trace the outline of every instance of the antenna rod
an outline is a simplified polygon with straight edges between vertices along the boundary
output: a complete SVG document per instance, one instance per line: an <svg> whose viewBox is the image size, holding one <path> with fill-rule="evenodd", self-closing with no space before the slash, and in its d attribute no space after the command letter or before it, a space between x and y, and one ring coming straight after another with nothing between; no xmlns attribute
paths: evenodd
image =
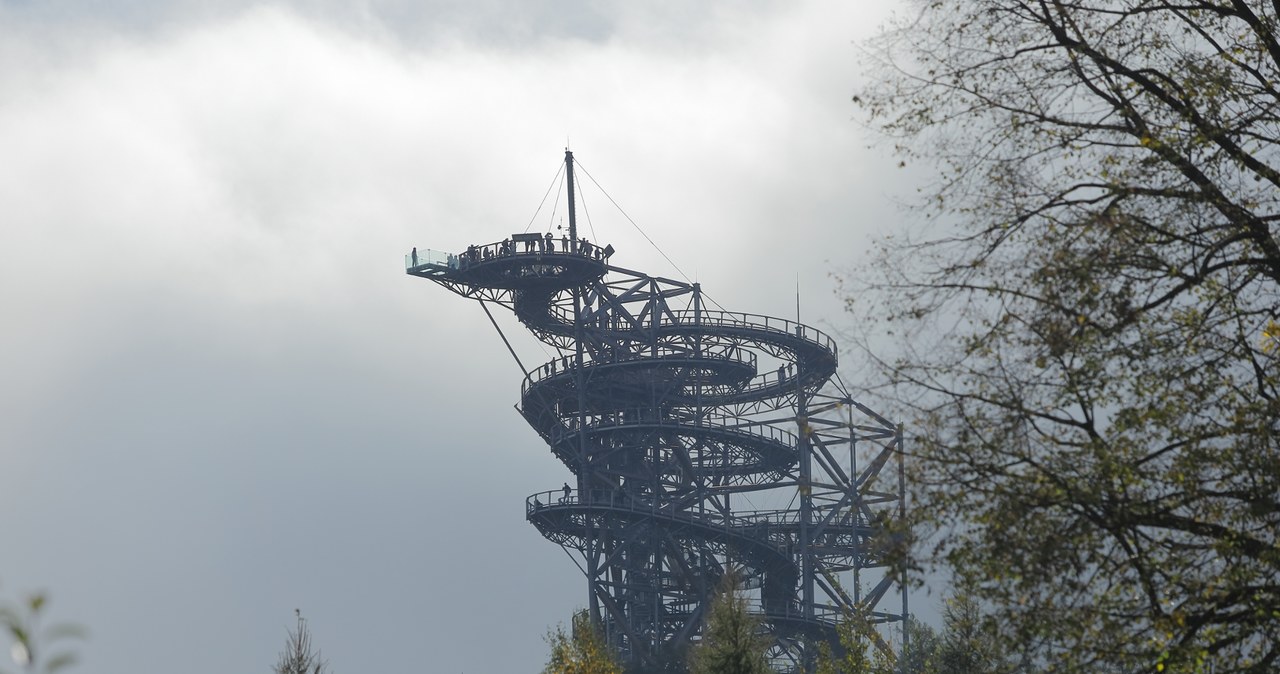
<svg viewBox="0 0 1280 674"><path fill-rule="evenodd" d="M800 302L800 294L799 275L797 271L796 278L796 322L799 323L801 322Z"/></svg>
<svg viewBox="0 0 1280 674"><path fill-rule="evenodd" d="M573 156L571 151L566 148L565 153L566 177L568 185L568 189L567 193L568 199L569 229L569 234L570 246L576 246L578 241L576 223L573 164Z"/></svg>

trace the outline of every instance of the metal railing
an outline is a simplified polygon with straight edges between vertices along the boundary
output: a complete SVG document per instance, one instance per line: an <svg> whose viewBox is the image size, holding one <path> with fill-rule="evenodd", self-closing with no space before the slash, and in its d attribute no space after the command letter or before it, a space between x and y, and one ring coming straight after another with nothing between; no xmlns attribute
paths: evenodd
<svg viewBox="0 0 1280 674"><path fill-rule="evenodd" d="M597 360L591 357L589 353L584 353L583 369L621 364L645 362L656 363L671 361L681 365L696 365L700 362L737 365L754 371L758 365L756 353L735 345L720 348L715 351L707 351L697 355L674 349L660 348L656 355L649 351L614 354L613 358ZM527 374L522 386L522 395L528 392L531 386L550 378L568 373L573 372L574 356L563 356L545 363Z"/></svg>
<svg viewBox="0 0 1280 674"><path fill-rule="evenodd" d="M810 326L791 320L766 315L736 312L683 309L661 314L658 323L659 327L676 328L727 327L754 331L777 336L785 336L789 342L794 338L810 343L833 354L837 352L836 342L830 336ZM606 323L602 323L593 316L589 316L584 320L587 324L615 330L644 330L652 327L652 322L646 322L637 328L614 314L606 314L599 318L608 319ZM552 305L548 311L554 321L566 326L573 325L573 314L568 308Z"/></svg>
<svg viewBox="0 0 1280 674"><path fill-rule="evenodd" d="M675 430L688 429L692 432L701 429L717 432L726 432L752 436L793 447L797 442L795 434L780 428L763 423L743 424L741 417L719 414L705 414L699 424L697 419L688 417L668 417L654 418L645 416L653 410L646 408L630 410L616 410L590 417L583 427L588 431L602 430L632 426L655 426L669 427ZM553 438L576 433L579 427L579 419L576 415L563 419L563 425L552 432Z"/></svg>
<svg viewBox="0 0 1280 674"><path fill-rule="evenodd" d="M832 353L836 352L836 342L828 335L810 326L791 320L766 315L741 312L696 310L685 309L661 315L659 326L693 326L731 327L762 331L774 334L798 337L804 341L810 342Z"/></svg>
<svg viewBox="0 0 1280 674"><path fill-rule="evenodd" d="M570 488L536 493L526 498L526 516L563 507L578 507L603 508L681 521L694 525L719 530L731 535L764 543L783 554L790 540L785 530L790 526L779 527L766 518L760 519L717 513L706 515L684 510L676 510L669 502L665 508L650 500L632 499L620 490L593 490L581 491Z"/></svg>
<svg viewBox="0 0 1280 674"><path fill-rule="evenodd" d="M533 238L518 238L526 235L517 235L504 241L471 246L458 253L452 253L427 249L418 250L405 255L406 271L426 266L451 269L462 269L495 259L510 257L573 256L604 262L612 253L612 246L603 247L584 241L570 242L565 238L557 239Z"/></svg>

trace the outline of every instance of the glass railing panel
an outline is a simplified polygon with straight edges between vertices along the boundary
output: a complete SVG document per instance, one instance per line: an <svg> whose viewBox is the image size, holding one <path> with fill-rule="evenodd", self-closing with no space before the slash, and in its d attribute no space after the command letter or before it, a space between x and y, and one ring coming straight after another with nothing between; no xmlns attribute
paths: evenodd
<svg viewBox="0 0 1280 674"><path fill-rule="evenodd" d="M427 249L417 249L405 255L405 261L406 269L412 269L428 265L443 267L451 266L449 262L453 255L443 251L438 251Z"/></svg>

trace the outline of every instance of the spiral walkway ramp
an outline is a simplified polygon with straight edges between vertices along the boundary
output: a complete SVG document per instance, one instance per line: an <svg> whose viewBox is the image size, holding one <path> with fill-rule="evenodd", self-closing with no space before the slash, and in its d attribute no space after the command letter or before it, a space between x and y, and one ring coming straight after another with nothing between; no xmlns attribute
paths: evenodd
<svg viewBox="0 0 1280 674"><path fill-rule="evenodd" d="M574 477L575 484L527 496L524 514L543 536L580 556L589 581L588 608L635 671L671 671L684 646L699 637L708 600L732 568L772 639L771 653L778 671L805 671L817 642L832 642L836 619L855 613L874 622L898 622L907 614L906 595L884 570L897 558L884 523L904 514L900 429L849 396L834 379L839 361L834 340L815 328L787 319L708 309L700 286L647 275L612 265L613 248L578 240L573 205L573 157L566 151L570 227L568 236L519 233L494 243L471 245L456 254L414 249L406 258L406 272L436 283L464 297L502 306L559 355L526 373L520 392L519 412ZM901 610L884 608L886 597L901 593Z"/></svg>

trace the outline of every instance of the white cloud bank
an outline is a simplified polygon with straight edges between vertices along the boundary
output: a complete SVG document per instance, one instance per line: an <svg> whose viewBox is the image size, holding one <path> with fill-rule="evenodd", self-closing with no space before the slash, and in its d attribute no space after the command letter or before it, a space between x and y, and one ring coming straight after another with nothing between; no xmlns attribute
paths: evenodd
<svg viewBox="0 0 1280 674"><path fill-rule="evenodd" d="M581 162L657 243L727 309L790 315L798 279L811 321L841 320L825 275L856 258L860 241L892 219L890 158L864 151L848 100L856 78L853 42L877 22L851 3L817 0L801 3L715 4L695 12L640 10L621 2L574 30L539 29L555 15L536 12L488 42L410 7L362 21L274 5L175 19L143 31L46 15L0 28L0 102L0 381L0 579L7 594L38 585L53 590L55 614L90 626L84 670L106 673L264 671L276 657L295 606L303 609L336 671L533 671L545 658L544 631L585 601L585 583L567 559L522 520L522 498L569 477L513 412L519 374L475 306L401 273L400 256L411 246L457 249L524 229L556 169L567 136ZM675 273L598 193L584 194L594 239L618 247L617 263L665 276ZM514 329L511 335L534 363L540 348ZM425 28L423 44L389 22ZM552 225L545 210L533 228Z"/></svg>

